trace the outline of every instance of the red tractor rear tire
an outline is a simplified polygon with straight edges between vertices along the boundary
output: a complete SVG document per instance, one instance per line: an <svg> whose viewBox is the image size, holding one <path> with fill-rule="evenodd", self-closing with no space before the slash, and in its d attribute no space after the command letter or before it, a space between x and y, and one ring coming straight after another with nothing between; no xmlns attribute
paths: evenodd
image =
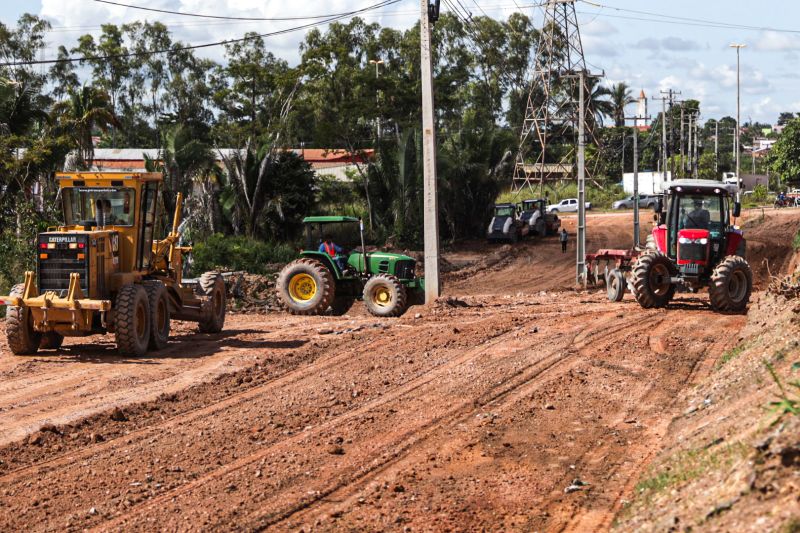
<svg viewBox="0 0 800 533"><path fill-rule="evenodd" d="M670 277L677 274L677 269L671 260L666 256L658 252L649 251L641 255L633 265L632 274L632 281L633 293L636 299L643 308L661 308L666 306L673 298L677 287L670 281Z"/></svg>
<svg viewBox="0 0 800 533"><path fill-rule="evenodd" d="M718 311L729 312L744 312L748 304L752 290L752 271L745 259L739 256L726 256L717 266L714 270L709 287L709 295L712 308Z"/></svg>

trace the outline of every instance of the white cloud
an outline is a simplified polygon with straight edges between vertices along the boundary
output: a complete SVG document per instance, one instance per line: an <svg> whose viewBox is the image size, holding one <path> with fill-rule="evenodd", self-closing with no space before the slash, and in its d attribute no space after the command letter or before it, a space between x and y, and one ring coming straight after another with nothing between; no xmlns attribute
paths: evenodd
<svg viewBox="0 0 800 533"><path fill-rule="evenodd" d="M794 34L780 33L772 31L765 31L760 34L758 39L755 44L756 50L763 51L787 51L800 49L800 37Z"/></svg>

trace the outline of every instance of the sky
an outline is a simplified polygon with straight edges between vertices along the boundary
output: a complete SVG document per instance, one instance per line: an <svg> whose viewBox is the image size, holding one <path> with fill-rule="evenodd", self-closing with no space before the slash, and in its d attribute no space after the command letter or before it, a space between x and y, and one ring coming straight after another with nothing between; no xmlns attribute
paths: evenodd
<svg viewBox="0 0 800 533"><path fill-rule="evenodd" d="M576 8L586 59L591 70L605 72L607 83L627 82L637 96L641 89L651 98L649 110L652 116L660 110L659 92L672 89L681 93L679 97L701 100L702 119L736 116L736 52L728 46L732 43L747 44L741 55L742 120L774 123L781 111L800 112L800 94L797 90L800 72L796 67L800 58L800 16L800 2L781 0L763 0L757 3L740 0L577 0ZM296 22L237 22L208 20L154 13L99 3L94 0L1 0L0 21L11 26L23 12L31 12L46 18L53 26L47 37L46 58L53 58L59 45L73 46L79 36L86 33L99 34L101 24L110 22L118 24L144 19L162 21L172 30L174 38L194 45L238 37L249 31L264 33L301 24ZM289 12L286 0L117 0L126 4L196 13L245 17L276 17L345 12L374 4L378 0L329 0L325 2L297 2ZM532 6L532 0L461 0L461 4L475 15L487 15L503 20L519 9L541 22L541 10ZM363 16L367 20L398 28L408 28L418 19L419 1L404 0L397 4ZM265 40L276 55L296 64L302 31ZM222 47L198 51L203 55L222 62Z"/></svg>

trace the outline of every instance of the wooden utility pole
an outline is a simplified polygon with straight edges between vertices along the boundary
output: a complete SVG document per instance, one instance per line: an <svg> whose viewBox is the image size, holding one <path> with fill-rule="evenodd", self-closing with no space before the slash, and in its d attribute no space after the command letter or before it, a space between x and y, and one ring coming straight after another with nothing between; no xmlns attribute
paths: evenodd
<svg viewBox="0 0 800 533"><path fill-rule="evenodd" d="M438 18L438 0L434 6L427 0L421 0L420 36L421 46L421 64L423 149L424 193L424 258L425 280L425 303L431 305L440 295L439 258L439 233L436 152L436 136L434 116L434 106L431 40L431 26Z"/></svg>

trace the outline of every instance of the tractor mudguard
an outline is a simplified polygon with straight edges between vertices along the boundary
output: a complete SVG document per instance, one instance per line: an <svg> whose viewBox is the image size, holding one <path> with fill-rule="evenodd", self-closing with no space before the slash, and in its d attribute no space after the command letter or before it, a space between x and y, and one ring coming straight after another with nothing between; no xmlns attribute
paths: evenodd
<svg viewBox="0 0 800 533"><path fill-rule="evenodd" d="M667 254L667 225L661 225L653 228L652 233L658 251L664 254Z"/></svg>
<svg viewBox="0 0 800 533"><path fill-rule="evenodd" d="M310 251L304 251L300 253L300 257L306 257L317 260L328 268L331 272L336 280L339 280L343 278L342 272L336 264L327 253Z"/></svg>
<svg viewBox="0 0 800 533"><path fill-rule="evenodd" d="M728 231L726 235L727 239L726 256L737 255L739 248L744 240L744 236L742 230L732 230Z"/></svg>

